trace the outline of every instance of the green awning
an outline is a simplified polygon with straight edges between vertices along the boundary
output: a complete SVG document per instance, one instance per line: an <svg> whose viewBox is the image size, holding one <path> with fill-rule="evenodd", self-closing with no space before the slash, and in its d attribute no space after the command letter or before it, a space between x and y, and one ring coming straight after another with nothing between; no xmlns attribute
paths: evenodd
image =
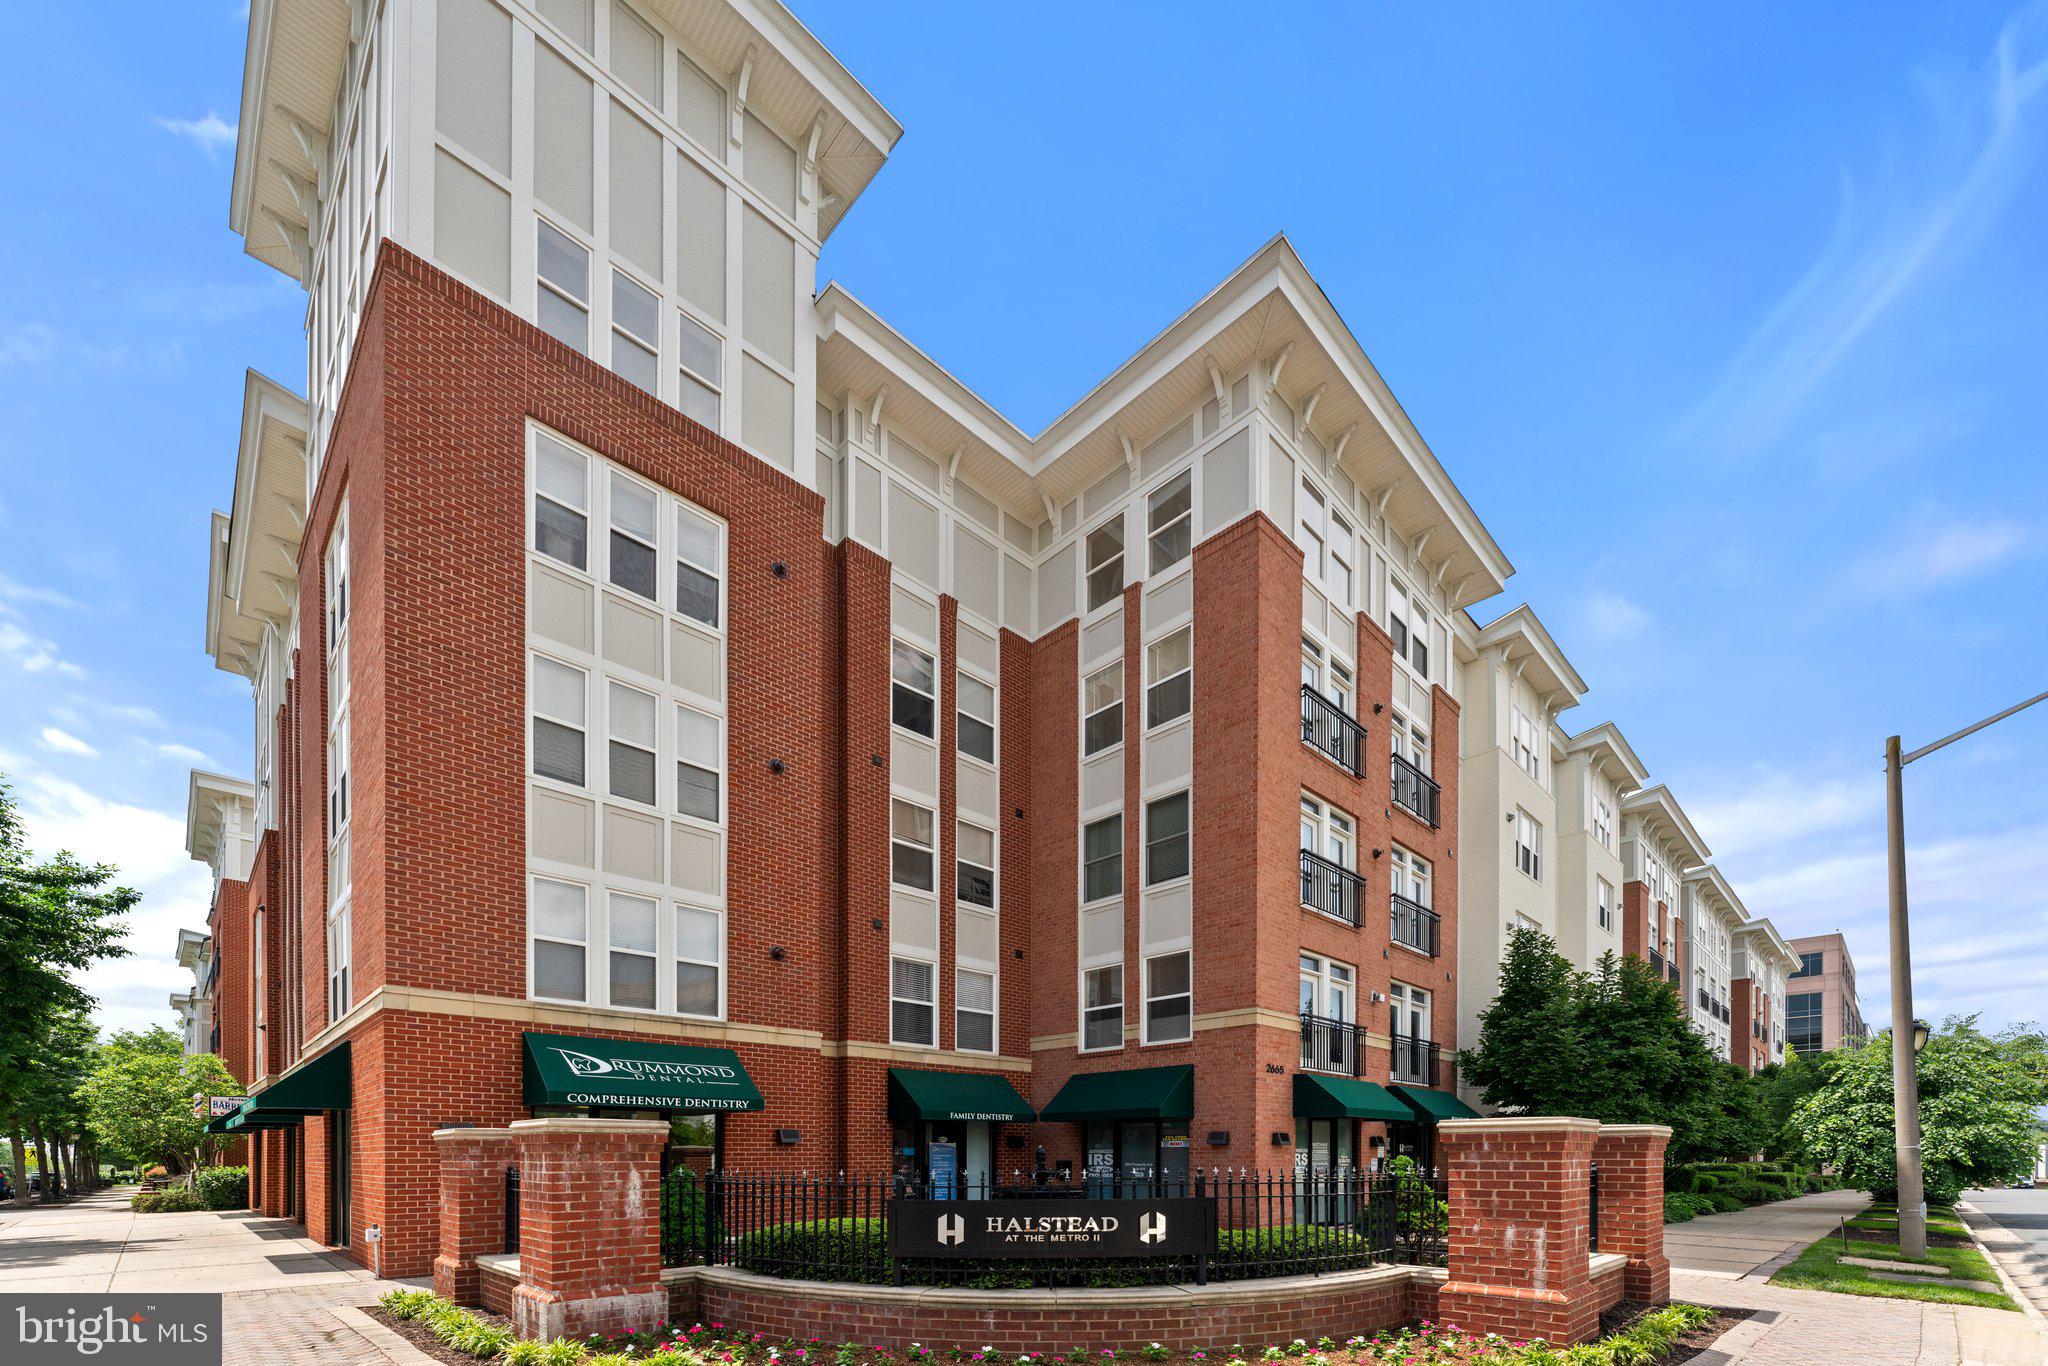
<svg viewBox="0 0 2048 1366"><path fill-rule="evenodd" d="M998 1074L926 1071L892 1068L888 1075L888 1107L891 1120L1032 1122L1037 1115L1009 1081Z"/></svg>
<svg viewBox="0 0 2048 1366"><path fill-rule="evenodd" d="M329 1051L286 1072L259 1092L252 1095L235 1113L218 1122L218 1131L210 1123L208 1131L227 1132L266 1127L287 1127L301 1122L307 1115L352 1108L352 1075L349 1044L346 1040Z"/></svg>
<svg viewBox="0 0 2048 1366"><path fill-rule="evenodd" d="M763 1110L763 1097L733 1049L671 1044L642 1039L623 1040L526 1032L524 1040L523 1099L526 1106L595 1106L697 1113Z"/></svg>
<svg viewBox="0 0 2048 1366"><path fill-rule="evenodd" d="M1296 1073L1293 1082L1293 1113L1298 1118L1344 1118L1388 1122L1411 1122L1414 1116L1410 1108L1378 1083L1344 1077Z"/></svg>
<svg viewBox="0 0 2048 1366"><path fill-rule="evenodd" d="M1443 1120L1481 1118L1480 1114L1454 1094L1449 1092L1416 1086L1393 1085L1389 1089L1408 1105L1414 1117L1427 1124Z"/></svg>
<svg viewBox="0 0 2048 1366"><path fill-rule="evenodd" d="M1191 1119L1193 1111L1193 1065L1183 1065L1085 1073L1071 1077L1040 1113L1041 1121Z"/></svg>
<svg viewBox="0 0 2048 1366"><path fill-rule="evenodd" d="M231 1113L211 1120L205 1127L204 1132L210 1134L220 1134L227 1131L228 1121L234 1117Z"/></svg>

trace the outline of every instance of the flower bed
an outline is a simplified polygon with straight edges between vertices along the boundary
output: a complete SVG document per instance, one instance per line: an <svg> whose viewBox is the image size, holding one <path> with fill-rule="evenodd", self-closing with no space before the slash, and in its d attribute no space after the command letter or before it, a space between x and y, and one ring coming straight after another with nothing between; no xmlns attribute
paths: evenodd
<svg viewBox="0 0 2048 1366"><path fill-rule="evenodd" d="M1060 1349L1054 1328L1044 1349L1011 1354L989 1348L942 1351L915 1345L898 1352L860 1344L772 1338L721 1322L660 1326L635 1334L544 1344L501 1341L502 1328L425 1292L399 1290L379 1302L390 1318L424 1324L447 1360L461 1360L459 1353L500 1366L622 1366L650 1360L676 1366L1134 1366L1145 1362L1174 1366L1371 1366L1377 1363L1439 1363L1466 1366L1650 1366L1691 1355L1736 1320L1710 1309L1682 1304L1633 1311L1611 1320L1616 1330L1598 1341L1567 1349L1553 1349L1540 1342L1464 1333L1453 1324L1427 1323L1377 1334L1258 1345L1240 1343L1197 1347L1153 1343L1134 1351Z"/></svg>

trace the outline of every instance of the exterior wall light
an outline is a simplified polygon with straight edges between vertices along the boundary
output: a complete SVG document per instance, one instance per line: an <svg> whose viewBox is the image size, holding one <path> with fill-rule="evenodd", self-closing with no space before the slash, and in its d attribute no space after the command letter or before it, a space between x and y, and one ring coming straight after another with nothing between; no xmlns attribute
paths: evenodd
<svg viewBox="0 0 2048 1366"><path fill-rule="evenodd" d="M800 1141L801 1135L800 1130L793 1128L784 1128L775 1130L775 1143L781 1146L796 1146Z"/></svg>
<svg viewBox="0 0 2048 1366"><path fill-rule="evenodd" d="M1928 1022L1922 1019L1914 1019L1912 1030L1912 1040L1913 1052L1917 1055L1923 1051L1929 1037L1930 1029Z"/></svg>

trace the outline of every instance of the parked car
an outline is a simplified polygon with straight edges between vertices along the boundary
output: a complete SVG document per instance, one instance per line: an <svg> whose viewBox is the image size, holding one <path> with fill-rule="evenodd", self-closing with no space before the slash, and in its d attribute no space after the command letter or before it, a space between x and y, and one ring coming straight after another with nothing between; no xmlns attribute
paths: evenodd
<svg viewBox="0 0 2048 1366"><path fill-rule="evenodd" d="M2030 1190L2035 1188L2036 1184L2035 1178L2031 1175L2021 1176L2013 1185L2013 1188Z"/></svg>

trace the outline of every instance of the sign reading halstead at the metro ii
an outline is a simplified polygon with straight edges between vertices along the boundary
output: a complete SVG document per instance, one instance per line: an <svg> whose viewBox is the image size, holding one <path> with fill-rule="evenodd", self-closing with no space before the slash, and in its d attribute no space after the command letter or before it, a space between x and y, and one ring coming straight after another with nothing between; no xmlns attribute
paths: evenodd
<svg viewBox="0 0 2048 1366"><path fill-rule="evenodd" d="M888 1207L888 1243L891 1256L921 1258L1023 1258L1180 1256L1214 1252L1216 1237L1215 1202L1197 1198L1152 1199L893 1200Z"/></svg>

